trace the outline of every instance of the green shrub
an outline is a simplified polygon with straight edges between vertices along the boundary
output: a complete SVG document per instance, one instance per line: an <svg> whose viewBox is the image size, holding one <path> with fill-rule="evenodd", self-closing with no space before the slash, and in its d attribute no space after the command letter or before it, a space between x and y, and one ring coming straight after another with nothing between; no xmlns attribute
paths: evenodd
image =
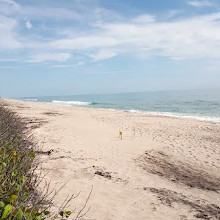
<svg viewBox="0 0 220 220"><path fill-rule="evenodd" d="M42 220L46 218L49 219L67 219L72 213L66 210L62 211L58 214L53 214L48 211L51 206L52 199L47 199L47 195L42 195L37 189L39 182L39 177L35 175L35 171L39 165L36 159L36 152L39 152L28 131L26 122L9 109L0 103L0 220ZM73 194L66 204L73 198ZM65 205L61 207L64 209ZM48 217L50 216L56 216L54 217Z"/></svg>
<svg viewBox="0 0 220 220"><path fill-rule="evenodd" d="M46 215L40 210L44 210L48 207L48 203L43 199L41 195L36 189L37 178L33 172L37 166L35 159L35 146L28 132L26 125L22 119L15 115L12 111L1 105L0 108L0 219L10 219L19 220L26 219L30 220L37 219L44 219ZM49 212L46 213L48 216Z"/></svg>

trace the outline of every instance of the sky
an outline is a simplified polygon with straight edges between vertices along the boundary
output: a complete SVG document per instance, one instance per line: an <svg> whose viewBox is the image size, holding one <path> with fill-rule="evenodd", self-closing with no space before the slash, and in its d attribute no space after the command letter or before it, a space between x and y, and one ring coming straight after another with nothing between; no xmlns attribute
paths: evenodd
<svg viewBox="0 0 220 220"><path fill-rule="evenodd" d="M205 89L220 89L220 0L214 0L99 0L16 0L0 0L0 97L20 97L108 93L150 91Z"/></svg>

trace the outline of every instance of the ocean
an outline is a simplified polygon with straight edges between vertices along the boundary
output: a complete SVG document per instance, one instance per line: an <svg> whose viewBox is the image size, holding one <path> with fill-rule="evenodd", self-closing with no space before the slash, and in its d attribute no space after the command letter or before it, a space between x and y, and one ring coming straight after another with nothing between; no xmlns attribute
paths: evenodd
<svg viewBox="0 0 220 220"><path fill-rule="evenodd" d="M129 93L107 94L85 95L54 96L36 97L24 97L18 99L29 101L52 103L56 104L72 106L81 106L93 108L102 108L116 110L120 110L129 112L140 113L144 113L158 115L163 115L176 117L195 118L195 119L211 121L216 122L220 122L220 91L192 90L194 91L165 91L145 92Z"/></svg>

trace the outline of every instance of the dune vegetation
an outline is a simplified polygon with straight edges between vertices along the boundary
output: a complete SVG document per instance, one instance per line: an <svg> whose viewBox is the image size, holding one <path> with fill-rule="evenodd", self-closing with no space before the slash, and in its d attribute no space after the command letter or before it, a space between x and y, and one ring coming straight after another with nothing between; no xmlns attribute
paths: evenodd
<svg viewBox="0 0 220 220"><path fill-rule="evenodd" d="M17 115L2 104L0 104L0 219L20 220L24 219L29 220L39 220L48 218L51 219L59 218L63 219L67 219L71 213L70 211L61 211L56 216L49 211L52 203L52 199L48 197L48 193L44 194L38 190L38 184L44 179L35 174L39 164L37 159L35 158L37 150L37 144L35 144L24 120Z"/></svg>

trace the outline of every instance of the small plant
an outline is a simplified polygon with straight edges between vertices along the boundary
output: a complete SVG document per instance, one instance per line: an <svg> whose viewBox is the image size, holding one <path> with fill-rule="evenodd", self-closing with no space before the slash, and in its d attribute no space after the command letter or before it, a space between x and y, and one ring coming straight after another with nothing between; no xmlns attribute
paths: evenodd
<svg viewBox="0 0 220 220"><path fill-rule="evenodd" d="M70 211L64 210L66 211L60 211L59 214L62 218L66 219L70 217L69 216L73 213Z"/></svg>

